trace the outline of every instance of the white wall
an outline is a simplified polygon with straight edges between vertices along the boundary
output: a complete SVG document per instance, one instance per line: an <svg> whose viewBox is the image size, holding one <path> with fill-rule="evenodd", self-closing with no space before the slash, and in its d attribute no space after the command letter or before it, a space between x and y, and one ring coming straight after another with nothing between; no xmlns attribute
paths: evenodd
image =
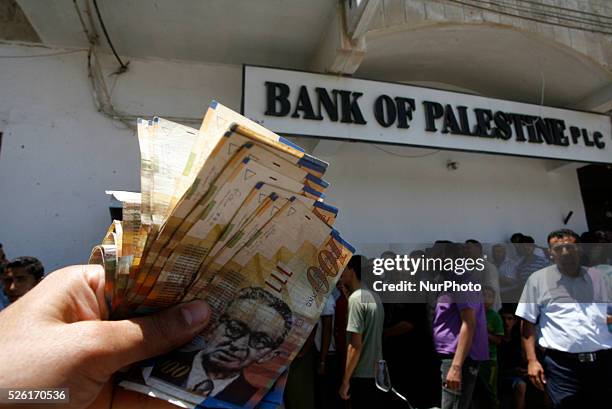
<svg viewBox="0 0 612 409"><path fill-rule="evenodd" d="M420 243L443 239L462 241L471 238L490 243L509 240L511 233L520 232L533 236L538 243L545 244L548 232L563 226L562 219L571 211L575 212L566 227L582 233L587 227L576 171L569 169L547 174L545 160L444 151L425 157L399 157L382 151L369 144L359 143L344 143L333 157L324 158L332 163L326 177L332 184L329 190L330 202L338 206L341 212L336 227L358 247L362 243ZM405 156L416 156L437 151L380 145L383 149ZM458 170L448 171L445 163L450 160L458 162Z"/></svg>
<svg viewBox="0 0 612 409"><path fill-rule="evenodd" d="M87 76L85 51L72 54L43 58L0 59L0 131L4 132L0 156L0 237L8 256L31 255L39 257L49 271L67 264L86 262L92 246L99 242L110 220L105 189L139 190L139 156L136 136L95 111ZM336 226L349 241L356 243L418 242L439 239L461 240L471 237L487 241L506 240L513 231L522 231L543 242L548 231L561 225L562 217L573 209L574 215L568 227L581 231L587 228L575 170L558 174L546 173L544 161L539 160L445 152L422 158L400 158L380 151L369 145L346 143L330 160L331 166L326 177L331 183L328 200L342 209ZM211 99L216 99L234 109L240 108L241 70L238 66L210 65L168 61L131 59L130 70L116 79L112 97L118 108L129 113L166 116L200 117ZM0 56L31 55L62 51L0 44ZM422 153L411 149L386 146L387 150L412 155ZM459 170L452 172L445 170L448 158L459 162ZM112 59L105 59L105 70L108 74L116 67ZM108 84L113 85L115 77L107 76Z"/></svg>
<svg viewBox="0 0 612 409"><path fill-rule="evenodd" d="M4 133L0 155L0 239L9 258L26 255L39 257L48 271L67 264L86 262L92 246L99 243L110 221L106 189L123 190L140 190L138 141L134 134L95 111L86 70L86 51L72 54L43 58L0 59L0 129ZM130 113L162 114L186 117L201 117L211 99L215 98L232 108L239 109L241 88L241 67L138 60L131 59L129 71L118 78L112 96L118 108ZM62 50L0 45L0 56L32 55L54 53ZM112 59L105 59L107 74L117 67ZM111 86L115 77L107 76L107 80Z"/></svg>

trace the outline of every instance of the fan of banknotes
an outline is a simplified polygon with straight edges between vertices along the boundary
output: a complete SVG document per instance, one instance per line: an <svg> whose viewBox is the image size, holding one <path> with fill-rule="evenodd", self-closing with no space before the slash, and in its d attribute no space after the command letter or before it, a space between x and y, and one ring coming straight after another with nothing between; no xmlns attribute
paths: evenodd
<svg viewBox="0 0 612 409"><path fill-rule="evenodd" d="M138 137L141 154L141 193L110 192L122 202L122 220L113 221L101 244L92 250L89 263L104 265L106 279L105 294L112 317L117 319L150 313L177 303L198 299L206 300L213 309L212 323L184 348L134 367L121 383L124 387L164 399L183 407L272 408L280 405L287 368L315 326L326 299L355 250L332 227L339 210L323 202L328 183L322 178L329 164L305 153L303 149L214 101L208 109L199 130L158 118L138 121Z"/></svg>

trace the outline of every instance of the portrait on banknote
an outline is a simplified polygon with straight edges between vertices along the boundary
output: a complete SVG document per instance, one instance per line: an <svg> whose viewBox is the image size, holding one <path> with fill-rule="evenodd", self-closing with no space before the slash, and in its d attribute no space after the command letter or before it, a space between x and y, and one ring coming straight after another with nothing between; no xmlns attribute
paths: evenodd
<svg viewBox="0 0 612 409"><path fill-rule="evenodd" d="M202 337L204 342L200 348L188 350L184 349L175 351L160 359L150 375L203 398L212 397L238 405L244 405L261 386L255 386L246 373L251 365L262 365L286 353L280 349L293 325L293 313L284 301L263 288L257 287L246 287L239 291L211 327Z"/></svg>

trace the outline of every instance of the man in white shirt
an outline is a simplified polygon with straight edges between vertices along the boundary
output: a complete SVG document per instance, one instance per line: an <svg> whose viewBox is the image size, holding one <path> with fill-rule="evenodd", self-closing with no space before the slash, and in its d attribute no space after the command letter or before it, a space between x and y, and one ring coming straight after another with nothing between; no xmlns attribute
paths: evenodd
<svg viewBox="0 0 612 409"><path fill-rule="evenodd" d="M555 409L562 408L609 408L612 394L612 336L607 327L607 308L610 297L606 282L598 271L580 266L581 252L578 244L579 236L571 230L563 229L549 233L548 240L549 248L555 264L534 272L526 282L516 315L523 319L521 330L523 346L528 363L528 375L533 384L538 388L546 391ZM540 362L536 354L536 337L539 346L543 349L544 359Z"/></svg>

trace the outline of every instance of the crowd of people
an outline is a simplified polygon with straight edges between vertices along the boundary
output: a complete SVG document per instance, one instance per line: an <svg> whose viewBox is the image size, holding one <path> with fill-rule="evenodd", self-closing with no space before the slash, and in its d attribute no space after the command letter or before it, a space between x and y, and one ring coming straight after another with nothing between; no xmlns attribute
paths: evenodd
<svg viewBox="0 0 612 409"><path fill-rule="evenodd" d="M570 230L562 229L549 234L546 247L538 247L532 237L519 233L512 235L510 242L492 245L477 280L483 284L481 294L463 294L456 300L456 294L440 292L425 302L384 302L375 291L366 289L361 275L371 273L372 261L362 256L354 256L339 281L338 286L326 304L317 328L292 365L285 401L287 409L367 408L376 407L409 408L408 404L394 393L384 393L376 384L378 361L385 358L393 388L415 408L502 408L506 409L543 408L608 407L612 384L612 331L609 293L612 280L612 234L601 232L578 235ZM427 249L413 251L409 257L477 258L485 256L481 242L471 239L461 243L440 240ZM392 259L397 255L386 251L379 257Z"/></svg>
<svg viewBox="0 0 612 409"><path fill-rule="evenodd" d="M537 247L532 237L519 233L513 234L509 242L492 245L487 255L481 243L473 239L460 243L440 240L429 248L413 251L410 257L485 258L485 268L476 279L484 285L478 294L457 294L442 291L423 302L387 302L364 284L364 274L371 274L372 261L361 255L353 256L323 308L319 322L291 364L284 398L286 409L413 408L494 409L608 407L612 389L612 313L609 295L612 278L612 234L600 232L578 235L570 230L563 229L549 233L546 247ZM7 305L13 303L37 285L44 278L44 267L35 257L19 257L8 261L0 244L1 299ZM379 258L394 258L395 253L385 252Z"/></svg>

